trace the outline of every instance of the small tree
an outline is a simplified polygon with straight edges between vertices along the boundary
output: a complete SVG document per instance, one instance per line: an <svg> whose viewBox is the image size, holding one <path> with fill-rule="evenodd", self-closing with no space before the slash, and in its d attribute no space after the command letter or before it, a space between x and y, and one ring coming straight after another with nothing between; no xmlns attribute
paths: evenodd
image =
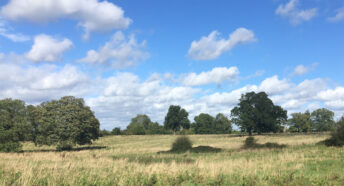
<svg viewBox="0 0 344 186"><path fill-rule="evenodd" d="M174 133L175 135L176 131L179 131L181 127L185 129L189 129L190 127L190 122L188 118L188 112L184 109L177 105L171 105L168 110L168 112L165 118L164 125L165 129L171 129Z"/></svg>
<svg viewBox="0 0 344 186"><path fill-rule="evenodd" d="M331 136L330 138L324 141L326 146L344 146L344 116L337 122L335 130L332 131Z"/></svg>
<svg viewBox="0 0 344 186"><path fill-rule="evenodd" d="M218 114L217 114L214 121L215 129L216 133L219 134L228 134L232 132L232 127L231 122L224 114L220 113Z"/></svg>
<svg viewBox="0 0 344 186"><path fill-rule="evenodd" d="M121 135L121 133L122 133L120 128L119 127L115 127L111 132L112 135Z"/></svg>
<svg viewBox="0 0 344 186"><path fill-rule="evenodd" d="M202 113L198 116L197 116L194 118L195 122L193 125L194 129L196 134L214 134L215 132L215 127L214 123L215 119L210 115L208 114Z"/></svg>

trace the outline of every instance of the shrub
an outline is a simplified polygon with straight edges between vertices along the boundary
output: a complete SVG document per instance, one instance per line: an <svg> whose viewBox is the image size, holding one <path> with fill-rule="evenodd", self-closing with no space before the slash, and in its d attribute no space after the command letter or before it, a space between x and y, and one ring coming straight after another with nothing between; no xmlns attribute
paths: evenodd
<svg viewBox="0 0 344 186"><path fill-rule="evenodd" d="M172 145L172 147L171 151L176 152L185 152L191 149L192 149L192 143L188 137L186 136L181 136L177 138Z"/></svg>
<svg viewBox="0 0 344 186"><path fill-rule="evenodd" d="M19 142L9 142L5 143L1 143L0 146L0 152L19 152L21 150L22 146Z"/></svg>
<svg viewBox="0 0 344 186"><path fill-rule="evenodd" d="M68 141L63 141L59 143L58 144L56 148L57 151L72 150L72 149L74 145L72 142Z"/></svg>
<svg viewBox="0 0 344 186"><path fill-rule="evenodd" d="M245 140L244 144L244 148L251 148L257 146L256 140L257 141L254 137L250 136L251 137L247 137Z"/></svg>
<svg viewBox="0 0 344 186"><path fill-rule="evenodd" d="M325 140L324 143L327 146L340 146L338 147L344 146L344 118L342 118L341 121L338 122L338 126L336 130L331 133L331 137L330 138Z"/></svg>

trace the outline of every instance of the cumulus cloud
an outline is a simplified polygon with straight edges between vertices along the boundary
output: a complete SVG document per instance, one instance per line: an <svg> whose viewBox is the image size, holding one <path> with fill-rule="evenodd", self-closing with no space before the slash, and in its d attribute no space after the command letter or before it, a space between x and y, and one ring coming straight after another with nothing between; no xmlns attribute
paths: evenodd
<svg viewBox="0 0 344 186"><path fill-rule="evenodd" d="M52 62L61 60L61 57L64 52L70 49L73 45L73 44L70 40L65 38L63 39L58 39L48 35L42 34L41 35L37 35L34 39L34 43L31 49L26 55L27 58L35 62L43 62L41 61L48 62Z"/></svg>
<svg viewBox="0 0 344 186"><path fill-rule="evenodd" d="M314 63L310 66L308 66L300 65L296 66L292 74L294 76L298 76L306 74L310 71L314 70L318 65L318 63Z"/></svg>
<svg viewBox="0 0 344 186"><path fill-rule="evenodd" d="M62 68L56 66L50 65L23 67L14 64L2 63L0 66L0 98L9 98L21 99L31 103L38 103L44 101L61 97L67 95L82 96L90 93L91 88L89 76L79 71L75 66L67 65Z"/></svg>
<svg viewBox="0 0 344 186"><path fill-rule="evenodd" d="M112 67L116 69L121 69L133 66L137 64L137 63L146 59L149 57L149 53L144 51L146 42L138 43L134 35L130 35L128 39L120 30L114 34L109 42L108 42L97 51L95 50L89 50L86 57L78 61L85 62L93 64L101 64Z"/></svg>
<svg viewBox="0 0 344 186"><path fill-rule="evenodd" d="M318 9L317 8L313 8L301 10L297 7L299 0L290 0L288 3L279 5L275 12L278 15L288 18L291 23L291 24L296 25L306 21L308 21L315 17L317 14Z"/></svg>
<svg viewBox="0 0 344 186"><path fill-rule="evenodd" d="M124 11L116 5L108 1L88 0L10 0L1 10L1 14L5 17L12 20L27 20L37 22L46 22L55 21L61 18L69 18L78 21L78 26L83 27L85 32L83 37L86 39L89 37L91 32L99 32L110 31L114 29L124 29L128 27L132 21L128 18L124 17Z"/></svg>
<svg viewBox="0 0 344 186"><path fill-rule="evenodd" d="M337 22L343 20L344 20L344 7L341 8L336 11L336 15L332 17L330 17L329 16L328 21L333 22Z"/></svg>
<svg viewBox="0 0 344 186"><path fill-rule="evenodd" d="M10 31L12 30L8 28L8 26L4 20L0 17L0 35L8 39L9 39L14 42L24 42L30 40L30 37L20 33L14 33Z"/></svg>
<svg viewBox="0 0 344 186"><path fill-rule="evenodd" d="M331 108L336 109L343 109L344 111L344 87L337 87L334 89L330 89L319 92L317 96L322 100L325 101L325 105Z"/></svg>
<svg viewBox="0 0 344 186"><path fill-rule="evenodd" d="M201 74L191 73L184 76L182 81L184 85L189 86L197 86L216 83L214 84L219 84L225 81L233 81L237 79L238 77L239 71L237 67L232 67L228 68L224 67L218 67L214 68L210 71L204 72L199 73Z"/></svg>
<svg viewBox="0 0 344 186"><path fill-rule="evenodd" d="M188 56L193 59L198 60L210 60L218 58L219 56L225 52L230 50L236 46L240 44L245 44L251 42L256 41L256 39L253 31L249 30L245 28L239 28L234 31L234 32L230 34L228 39L219 38L220 33L217 30L213 31L207 36L202 37L199 41L193 41L190 48L188 52Z"/></svg>
<svg viewBox="0 0 344 186"><path fill-rule="evenodd" d="M97 97L88 99L87 102L95 111L95 115L99 117L103 127L112 128L115 126L125 127L133 116L139 113L144 113L150 116L154 120L161 122L167 111L170 104L177 104L184 107L193 103L194 95L200 90L182 86L170 86L166 85L160 76L156 74L154 74L146 80L141 80L137 75L130 73L118 73L104 80L106 85L102 94Z"/></svg>

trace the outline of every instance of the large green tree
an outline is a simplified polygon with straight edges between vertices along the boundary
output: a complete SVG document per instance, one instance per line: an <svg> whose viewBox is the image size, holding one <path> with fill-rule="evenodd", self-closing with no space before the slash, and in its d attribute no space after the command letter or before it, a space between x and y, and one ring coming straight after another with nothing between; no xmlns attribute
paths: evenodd
<svg viewBox="0 0 344 186"><path fill-rule="evenodd" d="M304 112L306 113L300 113L302 112L297 113L293 113L291 114L292 118L289 119L288 122L287 122L290 127L291 131L300 132L307 132L311 131L312 128L311 123L311 115L309 111Z"/></svg>
<svg viewBox="0 0 344 186"><path fill-rule="evenodd" d="M39 144L44 144L48 145L57 144L57 148L62 150L65 149L69 149L76 144L82 145L87 144L91 144L93 139L94 140L98 139L100 132L99 126L100 124L98 120L94 115L94 114L89 107L85 105L84 100L80 98L76 98L72 96L67 96L60 99L47 102L41 104L41 117L39 120L38 136L36 138L36 142Z"/></svg>
<svg viewBox="0 0 344 186"><path fill-rule="evenodd" d="M26 107L24 102L20 100L4 99L0 101L0 151L6 151L4 152L15 151L19 151L21 148L20 141L28 140L30 137L30 125L27 118L28 114Z"/></svg>
<svg viewBox="0 0 344 186"><path fill-rule="evenodd" d="M271 99L270 100L265 92L254 93L256 92L249 92L242 95L239 100L239 104L231 110L232 121L240 127L242 131L248 132L250 136L254 132L260 133L269 132L279 132L281 129L281 124L287 120L287 111L284 110L279 106L274 105Z"/></svg>
<svg viewBox="0 0 344 186"><path fill-rule="evenodd" d="M189 129L190 127L190 122L188 118L188 112L184 109L177 105L171 105L168 110L168 112L165 118L164 125L165 129L171 129L174 133L174 134L182 128L185 129Z"/></svg>
<svg viewBox="0 0 344 186"><path fill-rule="evenodd" d="M325 131L329 131L333 129L335 125L335 122L333 118L335 113L325 108L320 108L322 109L318 109L312 112L311 115L312 127L314 131L319 131L317 132Z"/></svg>

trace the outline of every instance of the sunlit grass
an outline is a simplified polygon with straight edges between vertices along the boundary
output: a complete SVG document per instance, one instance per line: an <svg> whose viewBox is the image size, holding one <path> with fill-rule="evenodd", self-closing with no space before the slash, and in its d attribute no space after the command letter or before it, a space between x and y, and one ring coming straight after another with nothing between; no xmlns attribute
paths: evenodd
<svg viewBox="0 0 344 186"><path fill-rule="evenodd" d="M106 146L106 148L75 151L55 152L53 147L36 147L30 143L24 143L24 153L0 153L0 185L63 185L150 185L154 184L161 185L191 185L199 183L209 185L233 184L238 185L246 184L251 185L273 185L289 184L298 185L325 184L344 185L344 148L330 148L316 144L329 136L325 135L304 135L285 136L281 135L271 136L255 136L259 143L271 142L288 145L282 149L270 149L266 148L256 149L243 149L242 147L245 137L232 137L228 135L193 135L189 136L193 143L193 147L202 146L209 146L222 149L218 152L200 153L189 152L176 154L170 153L157 153L169 150L173 141L179 136L167 135L145 136L113 136L101 138L90 147L101 147Z"/></svg>

